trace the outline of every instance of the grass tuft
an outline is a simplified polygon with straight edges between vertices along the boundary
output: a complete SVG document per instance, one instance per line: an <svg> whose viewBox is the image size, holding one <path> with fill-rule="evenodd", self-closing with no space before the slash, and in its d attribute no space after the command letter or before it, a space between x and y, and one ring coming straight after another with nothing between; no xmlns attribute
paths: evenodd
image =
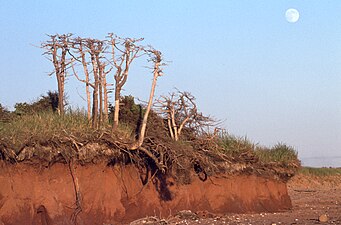
<svg viewBox="0 0 341 225"><path fill-rule="evenodd" d="M249 152L254 150L256 146L257 145L253 143L245 137L238 137L233 135L225 134L221 136L218 141L219 145L223 148L223 153L227 154L228 155L232 155L241 153L245 152Z"/></svg>
<svg viewBox="0 0 341 225"><path fill-rule="evenodd" d="M298 155L296 150L292 147L285 144L279 143L274 146L270 148L262 146L258 146L258 145L252 142L245 137L238 137L228 134L224 134L220 136L218 143L222 148L224 154L229 155L238 155L248 153L252 154L258 158L260 162L267 163L274 162L286 164L294 163L299 165Z"/></svg>
<svg viewBox="0 0 341 225"><path fill-rule="evenodd" d="M274 162L278 162L287 164L298 161L298 154L296 150L292 147L282 143L279 143L269 149L265 147L258 147L254 150L257 157L258 155L259 160L265 163Z"/></svg>

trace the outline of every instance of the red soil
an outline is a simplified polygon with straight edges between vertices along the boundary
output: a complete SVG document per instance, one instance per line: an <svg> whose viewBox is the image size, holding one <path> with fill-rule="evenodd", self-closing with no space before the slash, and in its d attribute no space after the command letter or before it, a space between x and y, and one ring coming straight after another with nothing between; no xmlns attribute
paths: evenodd
<svg viewBox="0 0 341 225"><path fill-rule="evenodd" d="M261 177L244 175L224 177L209 177L205 182L194 176L190 185L179 185L171 178L158 177L153 179L143 186L139 172L132 166L119 167L119 166L109 167L105 165L91 165L83 166L77 165L76 170L82 197L81 205L82 209L77 218L77 224L123 224L145 216L151 216L166 217L182 210L201 211L208 211L214 213L272 212L286 210L292 207L285 182L266 179ZM49 168L38 169L26 164L11 165L0 161L0 224L10 225L15 224L36 224L42 225L73 224L70 219L75 207L75 191L73 181L68 166L63 164L56 164Z"/></svg>

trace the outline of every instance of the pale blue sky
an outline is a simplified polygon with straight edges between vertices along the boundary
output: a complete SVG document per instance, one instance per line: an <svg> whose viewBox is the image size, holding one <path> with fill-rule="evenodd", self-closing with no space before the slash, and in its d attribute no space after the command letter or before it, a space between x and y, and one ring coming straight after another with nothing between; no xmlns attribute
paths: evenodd
<svg viewBox="0 0 341 225"><path fill-rule="evenodd" d="M1 2L0 9L1 44L0 65L1 86L0 91L0 103L10 108L17 102L31 101L51 89L56 89L55 78L46 76L52 70L52 66L42 55L42 50L33 46L45 40L45 34L64 33L70 32L83 37L103 38L110 31L122 36L144 37L146 42L162 51L169 64L165 70L166 75L159 79L157 95L172 91L173 87L191 92L196 96L199 107L202 111L224 121L225 128L231 133L240 136L246 136L253 141L265 145L272 145L278 142L284 142L295 147L304 163L310 165L341 166L341 1L299 0L279 0L255 1L251 0L191 1L182 0L88 1L54 1L13 0ZM151 76L144 67L145 62L141 61L135 64L123 94L131 94L142 99L147 99ZM72 105L84 106L84 102L76 93L83 94L82 84L76 82L71 77L66 85ZM288 23L285 19L285 11L289 8L295 8L301 13L298 23ZM310 160L311 157L319 158L325 156L323 160Z"/></svg>

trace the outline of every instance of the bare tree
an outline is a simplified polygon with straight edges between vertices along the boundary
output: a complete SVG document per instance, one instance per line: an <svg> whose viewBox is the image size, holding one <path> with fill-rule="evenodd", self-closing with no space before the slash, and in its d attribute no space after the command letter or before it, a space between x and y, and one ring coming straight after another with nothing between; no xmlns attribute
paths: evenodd
<svg viewBox="0 0 341 225"><path fill-rule="evenodd" d="M109 71L105 71L106 63L100 61L104 58L103 54L105 49L104 42L99 40L87 38L88 39L84 39L85 45L90 56L90 63L92 67L92 73L94 80L91 86L93 89L92 124L93 128L98 128L103 121L103 98L107 103L107 96L103 97L103 95L107 95L107 90L105 87L105 93L103 93L103 84L107 85L105 77ZM109 106L105 106L106 109ZM84 62L83 66L84 68Z"/></svg>
<svg viewBox="0 0 341 225"><path fill-rule="evenodd" d="M111 65L107 71L106 68L108 67L109 63L105 56L105 51L106 47L104 41L97 40L89 38L81 38L79 37L75 39L74 38L72 47L75 51L75 54L69 53L72 55L73 59L72 63L73 73L78 80L86 84L87 106L87 114L89 121L91 118L91 107L90 86L93 90L93 98L95 102L97 98L98 104L94 103L93 107L97 108L98 113L96 119L98 115L99 122L99 126L102 122L108 122L108 87L112 84L108 84L106 78L112 69ZM81 63L83 68L84 72L85 79L81 79L77 73L74 66L75 62ZM94 81L95 82L91 82L91 74ZM95 118L94 126L97 122ZM93 115L95 110L93 109ZM96 106L99 104L98 108Z"/></svg>
<svg viewBox="0 0 341 225"><path fill-rule="evenodd" d="M86 41L86 45L89 50L90 57L93 70L94 83L93 98L92 117L92 126L95 128L99 127L98 126L98 101L99 81L99 76L98 72L99 72L97 63L96 58L97 51L96 48L96 41L93 39L87 39Z"/></svg>
<svg viewBox="0 0 341 225"><path fill-rule="evenodd" d="M57 79L58 91L59 103L58 107L58 111L62 116L64 113L64 109L65 101L64 97L65 89L65 83L66 71L67 67L70 62L67 58L67 54L69 50L70 38L73 34L65 34L61 35L58 34L54 35L47 35L51 39L41 44L41 48L45 49L44 55L47 55L47 58L53 63L54 67L54 71L49 75L55 74Z"/></svg>
<svg viewBox="0 0 341 225"><path fill-rule="evenodd" d="M143 38L138 39L126 38L120 38L110 32L109 36L109 42L111 46L111 52L112 56L111 59L111 63L115 66L116 70L114 77L115 81L115 100L113 120L113 131L117 129L119 121L120 97L122 88L125 84L127 80L131 64L135 58L139 57L139 52L143 51L143 47L137 45L137 43L143 40ZM123 48L120 47L123 46Z"/></svg>
<svg viewBox="0 0 341 225"><path fill-rule="evenodd" d="M167 122L168 130L170 135L173 140L178 141L184 127L188 127L194 131L201 131L209 126L214 126L214 120L207 116L203 116L202 113L198 112L197 107L195 102L195 98L190 92L184 92L179 91L171 93L169 96L162 96L158 101L158 108L161 114L163 114Z"/></svg>
<svg viewBox="0 0 341 225"><path fill-rule="evenodd" d="M104 109L100 110L103 114L103 116L101 116L103 122L107 123L108 121L109 104L108 97L108 86L111 86L111 84L108 84L107 81L107 75L109 74L113 67L109 67L109 69L107 70L105 70L108 65L108 64L103 62L99 62L99 67L101 82L101 88L103 91L103 107L99 107Z"/></svg>
<svg viewBox="0 0 341 225"><path fill-rule="evenodd" d="M95 88L93 84L90 81L90 75L88 67L88 63L86 59L86 49L84 49L84 40L79 37L73 40L72 48L77 51L75 52L81 56L77 57L71 53L73 57L72 64L73 73L76 78L80 81L85 83L86 87L87 105L87 117L89 121L91 118L91 100L90 87ZM83 68L84 72L85 79L81 79L78 75L75 69L74 62L77 61L81 63Z"/></svg>
<svg viewBox="0 0 341 225"><path fill-rule="evenodd" d="M107 116L102 116L109 113L103 113L105 107L107 112L108 106L103 105L108 103L107 96L107 88L106 75L111 71L104 71L107 63L103 62L104 57L103 54L105 49L104 42L99 40L88 38L78 38L74 40L72 47L77 51L75 53L80 55L76 57L74 54L70 53L73 57L72 64L73 73L76 78L80 81L86 83L87 105L87 111L88 119L92 118L92 126L97 129L101 124L103 122L103 118L107 118ZM85 79L81 79L77 73L74 65L76 61L81 62L85 75ZM91 107L90 86L93 90L92 113L90 113ZM90 75L92 74L93 81L91 83Z"/></svg>
<svg viewBox="0 0 341 225"><path fill-rule="evenodd" d="M100 126L103 120L103 87L102 82L104 70L102 69L105 67L100 60L101 58L101 52L102 54L104 50L103 45L103 41L101 41L97 40L96 43L95 58L97 66L97 72L98 88L97 86L98 92L98 98L99 104L98 113L99 113L98 117L99 121L99 124ZM91 55L91 50L90 53ZM95 80L96 82L96 77Z"/></svg>
<svg viewBox="0 0 341 225"><path fill-rule="evenodd" d="M130 147L130 150L135 150L141 147L143 143L144 140L147 123L148 118L151 108L153 104L153 101L155 90L156 85L158 77L163 75L163 70L162 72L161 66L166 65L162 63L162 59L161 52L154 49L148 49L150 50L146 50L148 55L151 57L150 61L152 61L154 65L153 70L153 79L151 88L148 102L143 118L141 126L139 130L138 138L137 139L134 144Z"/></svg>

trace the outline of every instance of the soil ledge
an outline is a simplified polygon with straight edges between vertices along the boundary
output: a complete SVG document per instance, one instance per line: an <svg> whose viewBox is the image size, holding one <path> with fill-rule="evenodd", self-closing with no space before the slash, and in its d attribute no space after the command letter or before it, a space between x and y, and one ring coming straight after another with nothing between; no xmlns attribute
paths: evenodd
<svg viewBox="0 0 341 225"><path fill-rule="evenodd" d="M227 176L223 175L209 177L204 181L194 174L191 183L186 185L178 184L171 177L155 176L148 174L142 174L133 166L108 166L104 164L88 164L84 166L76 165L75 171L77 174L81 196L81 206L82 210L77 217L77 224L123 224L145 216L156 216L166 217L172 215L181 210L202 211L207 211L218 214L231 213L272 212L287 210L292 207L285 182L273 179L250 175ZM70 220L76 206L76 201L74 183L67 164L57 163L48 168L36 168L25 163L11 164L0 161L0 221L7 225L22 224L34 224L59 225L76 224Z"/></svg>

